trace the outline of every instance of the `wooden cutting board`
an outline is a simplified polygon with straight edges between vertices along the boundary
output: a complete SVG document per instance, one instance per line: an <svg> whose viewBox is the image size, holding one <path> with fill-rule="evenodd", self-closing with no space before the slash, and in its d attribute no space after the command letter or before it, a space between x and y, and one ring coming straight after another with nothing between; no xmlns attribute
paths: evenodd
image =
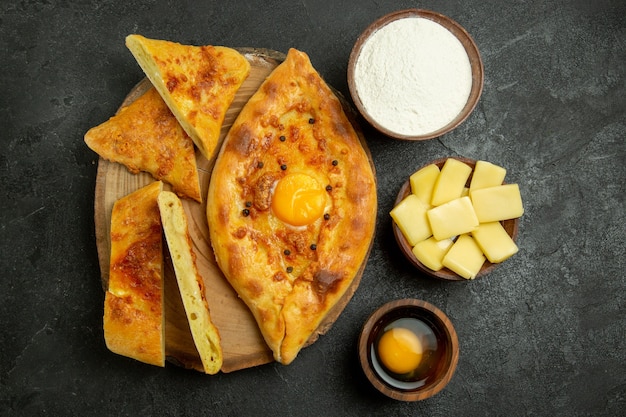
<svg viewBox="0 0 626 417"><path fill-rule="evenodd" d="M222 372L229 372L272 362L273 357L262 336L251 313L229 284L216 263L209 239L209 234L206 218L206 202L200 203L187 199L182 199L183 205L188 218L190 234L193 242L199 272L204 279L207 299L212 319L220 332L224 358ZM146 173L132 174L122 165L99 158L96 178L94 212L96 238L103 290L108 286L110 247L110 224L112 207L116 200L154 181L153 177ZM165 342L167 361L186 368L202 371L202 366L192 338L169 255L165 253ZM240 52L248 59L251 65L250 74L239 90L226 115L220 137L220 144L242 108L274 68L284 60L285 54L265 49L239 48ZM337 304L306 344L309 345L327 332L350 300L358 287L367 260L367 256L357 276L343 298ZM202 196L205 201L214 160L208 160L196 151ZM152 86L147 77L132 89L119 108L128 105ZM355 120L354 111L341 95L337 94L354 126L369 157L374 170L372 159L361 132ZM170 189L169 185L164 182L164 189Z"/></svg>

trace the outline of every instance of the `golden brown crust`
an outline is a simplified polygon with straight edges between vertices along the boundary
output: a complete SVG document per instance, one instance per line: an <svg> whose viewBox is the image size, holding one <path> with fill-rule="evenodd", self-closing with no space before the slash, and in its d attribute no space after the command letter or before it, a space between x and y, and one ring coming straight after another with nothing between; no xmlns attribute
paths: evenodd
<svg viewBox="0 0 626 417"><path fill-rule="evenodd" d="M108 289L105 295L103 326L106 344L111 351L147 363L164 367L165 354L164 341L163 285L162 233L160 216L157 203L157 197L162 188L162 183L158 181L148 185L129 195L120 199L114 204L111 221L111 251Z"/></svg>
<svg viewBox="0 0 626 417"><path fill-rule="evenodd" d="M235 94L250 72L250 65L246 58L234 49L218 46L202 46L182 45L171 41L149 39L139 35L129 35L126 39L127 46L147 76L163 98L182 126L205 157L211 160L217 147L221 127L227 110L234 98Z"/></svg>
<svg viewBox="0 0 626 417"><path fill-rule="evenodd" d="M91 149L105 159L123 164L133 173L144 171L149 173L155 178L169 183L177 194L201 202L200 188L193 142L180 125L156 90L151 87L136 100L107 121L91 129L85 134L84 141Z"/></svg>
<svg viewBox="0 0 626 417"><path fill-rule="evenodd" d="M376 216L376 191L374 175L366 154L339 101L312 66L307 55L292 48L283 63L276 68L242 110L227 136L214 168L207 198L207 214L211 241L218 263L228 280L251 310L276 360L286 364L291 362L327 314L347 290L365 259L373 236ZM269 201L276 182L290 173L306 173L326 188L324 215L310 225L297 227L287 225L273 216Z"/></svg>

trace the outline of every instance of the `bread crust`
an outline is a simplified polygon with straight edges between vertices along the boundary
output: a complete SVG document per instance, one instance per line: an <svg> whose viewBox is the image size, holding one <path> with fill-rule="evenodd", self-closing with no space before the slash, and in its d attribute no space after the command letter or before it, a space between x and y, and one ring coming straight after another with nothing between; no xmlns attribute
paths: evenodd
<svg viewBox="0 0 626 417"><path fill-rule="evenodd" d="M164 328L163 277L162 233L157 197L162 188L162 182L156 181L116 201L113 207L111 225L111 251L108 287L105 296L103 324L105 343L112 352L150 364L163 367L165 361Z"/></svg>
<svg viewBox="0 0 626 417"><path fill-rule="evenodd" d="M180 125L156 90L152 87L130 104L124 107L114 116L105 122L90 129L84 136L84 140L88 147L106 160L123 164L134 174L143 171L150 173L155 179L169 183L178 195L202 202L194 145L191 139Z"/></svg>
<svg viewBox="0 0 626 417"><path fill-rule="evenodd" d="M181 125L192 139L200 151L208 160L212 159L217 148L221 128L226 112L233 100L237 91L250 72L250 65L246 58L234 49L220 46L203 46L183 45L172 41L149 39L136 34L126 36L126 45L146 75L153 84Z"/></svg>
<svg viewBox="0 0 626 417"><path fill-rule="evenodd" d="M276 361L290 364L330 311L347 291L365 261L374 234L377 206L375 177L372 166L355 130L344 112L340 102L313 67L306 53L291 49L285 61L275 69L244 107L230 130L218 155L209 186L207 198L207 216L211 241L218 264L233 287L252 312ZM324 215L308 226L294 227L283 223L274 216L269 203L275 183L289 173L305 173L324 185L327 192Z"/></svg>

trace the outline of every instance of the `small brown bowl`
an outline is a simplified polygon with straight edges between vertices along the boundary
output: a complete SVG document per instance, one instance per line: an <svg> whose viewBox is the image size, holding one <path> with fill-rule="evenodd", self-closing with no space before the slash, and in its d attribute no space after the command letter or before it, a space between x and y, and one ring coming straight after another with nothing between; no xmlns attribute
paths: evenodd
<svg viewBox="0 0 626 417"><path fill-rule="evenodd" d="M409 261L419 270L429 276L439 279L453 281L468 281L446 267L438 271L433 271L418 260L412 252L412 248L395 222L392 219L393 230L395 238L402 252ZM505 220L500 222L511 238L516 241L518 233L519 223L519 218ZM410 180L407 179L401 188L394 203L394 207L398 204L411 193ZM492 263L486 260L475 278L478 278L487 274L494 270L500 263ZM463 162L472 168L472 173L465 184L468 188L471 181L476 162L476 160L460 157L453 158ZM418 169L420 169L431 164L435 164L441 169L448 158L442 158L429 162Z"/></svg>
<svg viewBox="0 0 626 417"><path fill-rule="evenodd" d="M416 141L431 139L440 136L453 130L467 119L477 104L483 89L484 75L484 69L480 54L476 44L473 39L463 27L450 18L435 12L421 9L408 9L390 13L381 17L368 26L358 38L350 54L347 74L349 90L357 109L370 124L379 131L388 136L396 139ZM408 135L392 131L381 125L380 121L374 119L366 110L358 94L355 78L355 68L363 47L372 34L384 26L396 20L416 17L428 19L439 24L450 31L461 43L467 53L470 62L472 77L472 84L469 96L465 105L457 116L447 124L431 132L419 135Z"/></svg>
<svg viewBox="0 0 626 417"><path fill-rule="evenodd" d="M414 299L403 299L386 303L375 311L366 321L362 329L358 343L359 358L363 370L368 380L378 391L391 398L403 401L419 401L430 397L441 391L451 379L457 366L459 354L459 346L457 334L450 320L440 309L425 301ZM409 380L399 381L393 374L388 372L377 356L377 343L384 332L393 327L402 327L410 329L420 337L424 351L421 364L411 375Z"/></svg>

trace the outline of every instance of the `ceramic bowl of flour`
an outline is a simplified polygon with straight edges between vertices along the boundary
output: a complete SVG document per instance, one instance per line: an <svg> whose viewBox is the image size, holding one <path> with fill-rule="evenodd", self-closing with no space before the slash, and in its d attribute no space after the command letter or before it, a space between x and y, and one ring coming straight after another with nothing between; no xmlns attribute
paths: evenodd
<svg viewBox="0 0 626 417"><path fill-rule="evenodd" d="M483 89L484 70L479 51L474 41L464 28L451 19L436 12L419 9L409 9L391 13L380 18L367 27L357 40L350 55L348 67L348 81L350 93L356 106L365 119L378 130L389 137L406 140L424 140L438 137L454 129L467 119L477 104Z"/></svg>

